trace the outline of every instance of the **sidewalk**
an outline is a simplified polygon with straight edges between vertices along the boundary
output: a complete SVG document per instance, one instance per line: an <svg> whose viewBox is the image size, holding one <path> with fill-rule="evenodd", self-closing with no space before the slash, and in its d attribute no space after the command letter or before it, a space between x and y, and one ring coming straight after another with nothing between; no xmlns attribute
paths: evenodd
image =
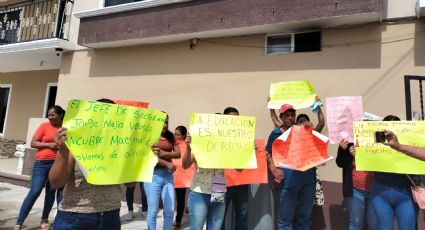
<svg viewBox="0 0 425 230"><path fill-rule="evenodd" d="M10 230L14 226L22 203L29 190L28 188L7 183L0 181L0 230ZM122 230L139 229L147 229L146 219L142 217L139 209L140 205L135 204L135 219L131 221L126 221L125 218L128 212L126 202L122 202L122 205L120 213L122 226ZM39 229L41 216L44 200L44 190L33 207L25 222L23 229L34 230ZM16 177L16 170L18 162L18 159L14 158L8 159L4 158L0 160L0 174L15 175ZM159 211L157 219L157 229L163 229L163 219L162 210ZM188 217L185 213L182 222L182 229L186 230L189 229L188 224ZM50 214L49 220L53 222L56 209L56 202Z"/></svg>

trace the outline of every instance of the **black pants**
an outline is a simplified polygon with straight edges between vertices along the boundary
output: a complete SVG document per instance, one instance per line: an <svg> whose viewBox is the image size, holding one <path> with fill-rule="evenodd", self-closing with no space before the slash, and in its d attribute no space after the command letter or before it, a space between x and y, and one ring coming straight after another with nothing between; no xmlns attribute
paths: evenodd
<svg viewBox="0 0 425 230"><path fill-rule="evenodd" d="M126 198L128 209L129 211L133 211L134 195L135 187L133 188L126 187ZM142 211L145 212L147 211L148 207L147 203L147 199L143 184L143 182L140 182L141 197L142 207ZM136 185L137 187L137 184Z"/></svg>
<svg viewBox="0 0 425 230"><path fill-rule="evenodd" d="M177 209L177 213L175 221L178 223L182 223L181 222L183 215L185 207L185 202L186 188L175 188L176 195Z"/></svg>

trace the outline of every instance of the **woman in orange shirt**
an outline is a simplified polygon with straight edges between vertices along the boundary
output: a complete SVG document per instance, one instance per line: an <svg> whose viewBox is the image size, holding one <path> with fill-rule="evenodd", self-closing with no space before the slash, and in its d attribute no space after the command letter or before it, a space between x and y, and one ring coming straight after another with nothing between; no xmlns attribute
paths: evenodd
<svg viewBox="0 0 425 230"><path fill-rule="evenodd" d="M50 225L48 221L48 217L54 203L56 190L51 187L48 179L48 175L56 157L57 146L55 140L56 131L61 127L65 111L59 106L56 105L48 109L48 116L49 122L44 123L39 126L34 135L31 142L31 147L38 149L36 156L36 160L33 167L30 190L21 207L14 230L18 230L20 229L29 213L42 191L43 187L45 187L45 197L44 206L41 219L41 229L50 229Z"/></svg>

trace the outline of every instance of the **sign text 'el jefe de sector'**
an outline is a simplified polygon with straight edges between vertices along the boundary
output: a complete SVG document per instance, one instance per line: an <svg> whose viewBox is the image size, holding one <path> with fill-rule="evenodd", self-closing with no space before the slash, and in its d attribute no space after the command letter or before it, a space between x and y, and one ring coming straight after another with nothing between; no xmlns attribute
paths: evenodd
<svg viewBox="0 0 425 230"><path fill-rule="evenodd" d="M163 127L166 114L155 110L138 108L130 106L72 99L68 103L68 105L63 123L63 127L68 128L66 144L82 169L88 182L92 184L120 184L128 182L141 181L151 181L152 177L153 169L157 162L157 156L151 151L151 146L157 142L159 138Z"/></svg>

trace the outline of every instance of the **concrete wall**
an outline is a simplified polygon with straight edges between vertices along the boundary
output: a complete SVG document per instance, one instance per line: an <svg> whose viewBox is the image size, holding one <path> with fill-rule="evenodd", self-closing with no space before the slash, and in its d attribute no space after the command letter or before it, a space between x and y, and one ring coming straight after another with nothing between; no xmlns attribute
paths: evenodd
<svg viewBox="0 0 425 230"><path fill-rule="evenodd" d="M48 83L58 82L59 70L46 70L44 71L32 71L22 72L0 73L0 84L12 84L12 89L10 97L10 102L8 110L7 120L5 134L4 138L25 141L27 136L28 121L30 117L42 117L44 112L43 110L45 101L47 86Z"/></svg>
<svg viewBox="0 0 425 230"><path fill-rule="evenodd" d="M416 16L416 5L418 0L384 0L383 3L384 8L383 19L386 20L396 19Z"/></svg>

